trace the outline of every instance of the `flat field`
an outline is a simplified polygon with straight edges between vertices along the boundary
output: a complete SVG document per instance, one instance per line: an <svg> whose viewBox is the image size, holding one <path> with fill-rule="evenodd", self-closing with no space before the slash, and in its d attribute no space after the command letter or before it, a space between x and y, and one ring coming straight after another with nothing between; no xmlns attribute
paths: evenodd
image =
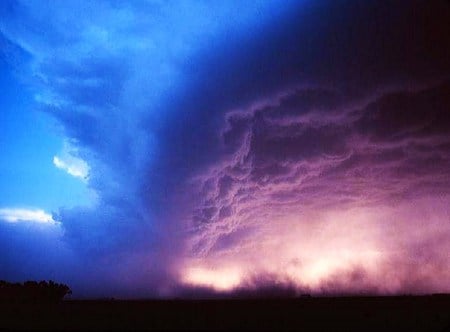
<svg viewBox="0 0 450 332"><path fill-rule="evenodd" d="M450 331L450 295L432 295L426 296L370 297L310 297L291 299L239 299L215 300L70 300L54 304L0 303L0 330L32 329L47 330L212 330L267 330L344 331Z"/></svg>

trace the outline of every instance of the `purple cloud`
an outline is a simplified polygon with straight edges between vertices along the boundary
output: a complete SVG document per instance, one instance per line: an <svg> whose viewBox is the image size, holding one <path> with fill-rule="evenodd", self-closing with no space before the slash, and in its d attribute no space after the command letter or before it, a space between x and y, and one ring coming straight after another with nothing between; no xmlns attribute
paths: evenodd
<svg viewBox="0 0 450 332"><path fill-rule="evenodd" d="M314 262L307 263L308 270L318 269L316 277L324 280L320 283L308 284L308 271L301 272L297 284L325 292L338 291L372 291L383 292L447 288L449 260L438 253L448 249L444 242L435 240L441 234L449 234L448 211L441 204L448 201L450 184L450 140L445 130L450 123L447 113L450 106L448 81L422 89L388 91L361 101L349 100L345 103L332 92L321 89L297 90L246 110L229 112L225 117L226 124L221 134L225 152L223 159L192 180L199 190L197 205L192 213L192 229L191 248L196 255L213 265L223 261L234 262L250 254L250 262L237 264L245 270L242 276L269 268L263 261L269 258L256 252L262 248L275 249L273 243L287 241L284 227L292 227L292 233L309 232L316 227L327 229L329 221L324 221L324 214L331 216L333 227L342 227L345 232L322 233L328 242L335 245L335 249L347 253L334 255L331 248L320 257L320 247L309 253L300 244L298 256L307 259L325 260L322 267L316 267ZM430 206L437 204L436 215L437 221L418 221L415 214L420 214L425 208L422 200L428 200ZM415 253L419 241L430 255L425 262ZM368 273L369 266L358 266L368 260L379 261L380 266ZM365 237L374 244L365 248L364 243L352 242L352 237ZM292 254L285 248L279 249L280 261ZM360 246L367 251L367 256L350 253ZM359 227L366 227L372 233L352 228L352 223L360 223ZM374 209L379 211L387 220L363 214L375 214ZM412 265L424 269L411 277ZM392 289L385 285L391 279L397 280ZM401 241L405 242L391 247L389 241ZM289 269L288 264L278 274L285 275ZM379 276L380 271L386 271L386 280ZM343 214L355 221L347 221L338 214ZM330 98L314 98L327 93ZM392 234L392 230L406 234ZM406 225L408 217L411 229Z"/></svg>

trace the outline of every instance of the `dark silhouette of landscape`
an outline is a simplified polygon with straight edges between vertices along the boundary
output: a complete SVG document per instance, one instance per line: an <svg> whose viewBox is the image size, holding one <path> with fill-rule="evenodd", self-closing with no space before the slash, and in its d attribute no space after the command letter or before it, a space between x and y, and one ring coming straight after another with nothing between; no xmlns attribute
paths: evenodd
<svg viewBox="0 0 450 332"><path fill-rule="evenodd" d="M446 331L450 326L450 294L436 294L424 296L312 296L305 294L296 297L288 296L284 293L239 294L239 296L223 298L145 300L75 300L66 298L72 293L67 285L43 281L39 282L29 281L22 284L0 281L0 330L31 329L58 330L200 330L208 329L219 330L235 329L250 330L363 331Z"/></svg>
<svg viewBox="0 0 450 332"><path fill-rule="evenodd" d="M11 283L6 281L0 280L0 302L4 303L49 303L53 302L54 303L61 301L66 295L70 295L72 293L70 288L64 284L56 283L52 280L48 281L42 281L38 282L34 281L27 281L23 283Z"/></svg>

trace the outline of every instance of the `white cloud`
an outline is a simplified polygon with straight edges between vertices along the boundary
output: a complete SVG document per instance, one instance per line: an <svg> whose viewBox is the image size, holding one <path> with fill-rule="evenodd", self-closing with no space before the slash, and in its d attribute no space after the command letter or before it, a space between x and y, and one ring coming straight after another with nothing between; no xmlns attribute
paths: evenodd
<svg viewBox="0 0 450 332"><path fill-rule="evenodd" d="M87 163L82 159L76 156L77 150L68 144L64 144L64 148L60 155L55 155L53 158L53 163L56 167L65 171L72 176L80 178L84 180L88 178L89 171L89 167Z"/></svg>
<svg viewBox="0 0 450 332"><path fill-rule="evenodd" d="M0 208L0 220L8 222L27 222L48 223L55 223L51 215L40 209L11 208Z"/></svg>

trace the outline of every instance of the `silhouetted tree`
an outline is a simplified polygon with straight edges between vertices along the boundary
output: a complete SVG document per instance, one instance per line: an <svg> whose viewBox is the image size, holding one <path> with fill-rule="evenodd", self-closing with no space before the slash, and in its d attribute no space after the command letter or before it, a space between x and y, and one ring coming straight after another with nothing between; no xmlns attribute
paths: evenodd
<svg viewBox="0 0 450 332"><path fill-rule="evenodd" d="M0 281L0 301L5 302L57 302L62 300L66 295L70 295L72 293L68 285L56 283L50 280L49 282L45 281L35 282L37 281L27 281L22 284L18 283L11 283L1 280Z"/></svg>

